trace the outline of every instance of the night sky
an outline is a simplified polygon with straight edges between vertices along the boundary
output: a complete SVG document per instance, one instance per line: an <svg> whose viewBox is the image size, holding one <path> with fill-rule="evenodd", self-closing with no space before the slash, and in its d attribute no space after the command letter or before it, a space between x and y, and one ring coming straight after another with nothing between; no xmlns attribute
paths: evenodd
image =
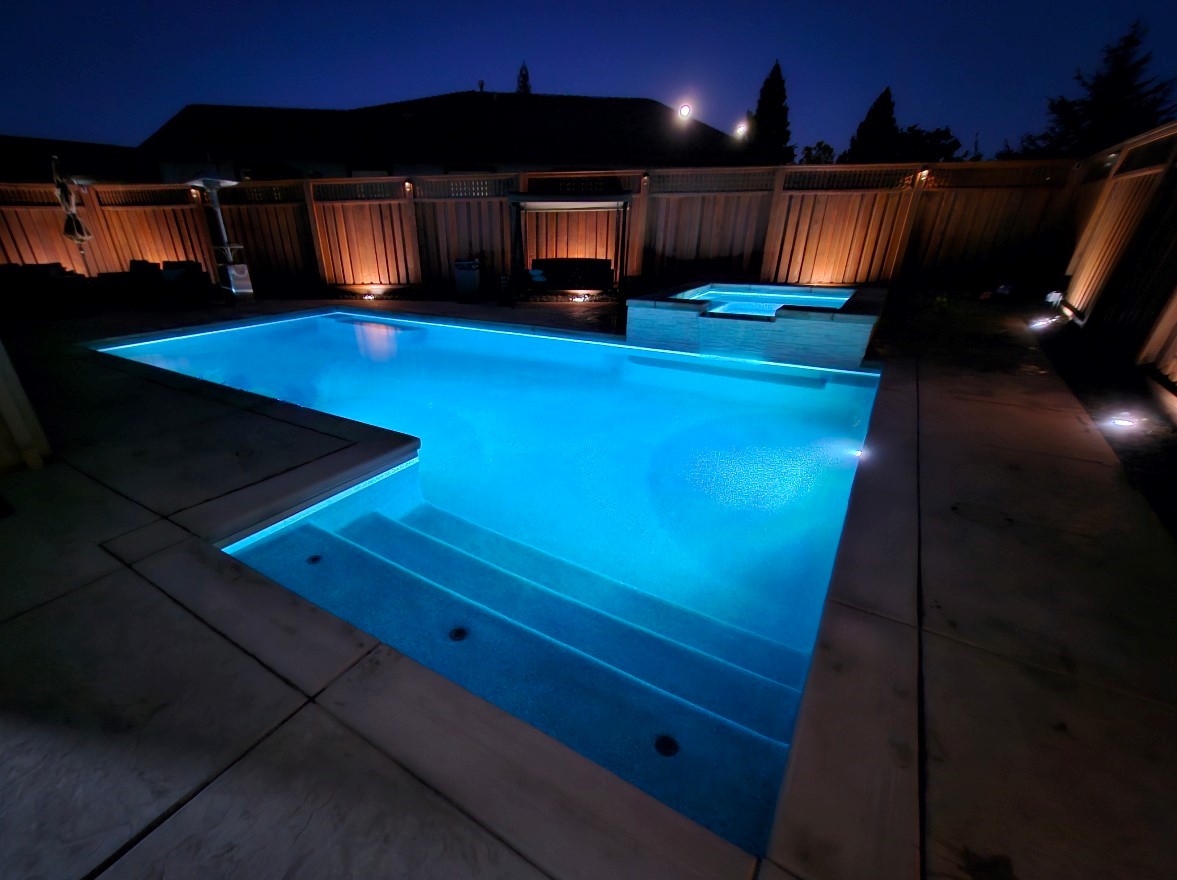
<svg viewBox="0 0 1177 880"><path fill-rule="evenodd" d="M526 60L535 92L650 97L675 106L690 100L700 119L729 132L744 110L754 107L760 84L777 58L786 76L794 142L802 146L823 138L842 150L873 99L887 84L893 88L899 124L949 125L967 147L977 132L986 155L1044 124L1046 95L1072 92L1074 69L1094 70L1102 46L1124 33L1135 16L1145 20L1156 73L1177 76L1177 4L1170 0L945 3L825 2L666 3L608 0L578 4L509 2L272 2L55 2L10 4L3 24L5 77L0 78L0 133L137 145L187 102L347 108L474 88L482 78L488 90L513 91L519 63Z"/></svg>

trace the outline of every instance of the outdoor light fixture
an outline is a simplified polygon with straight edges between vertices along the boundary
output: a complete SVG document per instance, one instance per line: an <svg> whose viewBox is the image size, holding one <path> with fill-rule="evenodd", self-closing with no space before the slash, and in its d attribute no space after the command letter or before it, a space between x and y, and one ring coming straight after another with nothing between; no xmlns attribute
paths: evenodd
<svg viewBox="0 0 1177 880"><path fill-rule="evenodd" d="M411 181L407 180L404 183L404 190L407 197L411 197L413 192L413 185Z"/></svg>
<svg viewBox="0 0 1177 880"><path fill-rule="evenodd" d="M1045 317L1034 320L1030 325L1031 329L1040 330L1044 329L1058 322L1060 318L1057 316L1053 316L1049 317Z"/></svg>
<svg viewBox="0 0 1177 880"><path fill-rule="evenodd" d="M747 136L748 132L748 126L746 122L741 122L736 126L735 133L736 137L743 138Z"/></svg>
<svg viewBox="0 0 1177 880"><path fill-rule="evenodd" d="M1120 427L1130 427L1135 426L1136 423L1134 419L1119 417L1115 417L1110 420L1112 425Z"/></svg>
<svg viewBox="0 0 1177 880"><path fill-rule="evenodd" d="M926 166L920 169L918 174L918 178L922 183L928 179L930 172Z"/></svg>
<svg viewBox="0 0 1177 880"><path fill-rule="evenodd" d="M678 112L679 117L684 120L688 119L692 113L692 109L690 105L685 103L679 107Z"/></svg>

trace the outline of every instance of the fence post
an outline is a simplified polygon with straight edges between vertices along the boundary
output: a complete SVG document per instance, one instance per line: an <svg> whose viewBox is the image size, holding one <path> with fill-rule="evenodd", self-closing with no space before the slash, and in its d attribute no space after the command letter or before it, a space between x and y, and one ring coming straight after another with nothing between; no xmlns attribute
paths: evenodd
<svg viewBox="0 0 1177 880"><path fill-rule="evenodd" d="M410 284L420 284L422 276L421 269L421 254L418 229L416 219L415 196L415 185L407 179L402 183L405 199L405 210L403 216L402 228L407 239L402 246L407 265L406 281Z"/></svg>
<svg viewBox="0 0 1177 880"><path fill-rule="evenodd" d="M640 277L643 273L643 263L648 225L647 218L649 201L650 175L648 170L641 173L638 190L633 196L629 212L627 231L625 271L627 276L631 278Z"/></svg>
<svg viewBox="0 0 1177 880"><path fill-rule="evenodd" d="M769 217L766 227L765 240L763 244L760 278L763 283L777 283L781 248L783 241L787 197L784 191L784 182L787 171L786 167L779 167L774 175Z"/></svg>
<svg viewBox="0 0 1177 880"><path fill-rule="evenodd" d="M327 276L325 270L324 259L322 251L323 245L319 230L318 220L315 206L312 180L308 178L303 180L304 199L308 217L309 230L311 235L313 253L320 282L325 285L327 284Z"/></svg>
<svg viewBox="0 0 1177 880"><path fill-rule="evenodd" d="M904 263L912 232L917 219L921 195L930 172L928 167L913 170L911 187L908 193L897 224L899 230L893 239L883 267L883 279L891 283Z"/></svg>

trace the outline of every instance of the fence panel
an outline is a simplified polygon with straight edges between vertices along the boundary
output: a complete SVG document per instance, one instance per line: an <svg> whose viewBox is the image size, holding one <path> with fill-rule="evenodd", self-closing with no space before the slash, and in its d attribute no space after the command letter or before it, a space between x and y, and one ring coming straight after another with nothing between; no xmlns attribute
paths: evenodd
<svg viewBox="0 0 1177 880"><path fill-rule="evenodd" d="M509 203L505 198L476 198L445 200L416 200L415 209L419 237L422 277L427 283L448 284L454 281L454 261L472 258L481 254L487 262L489 273L508 276L511 272L511 223Z"/></svg>
<svg viewBox="0 0 1177 880"><path fill-rule="evenodd" d="M1065 189L1042 187L977 187L954 189L929 188L923 192L917 202L917 213L906 259L906 266L931 279L982 272L1007 272L1032 258L1041 234L1063 220L1067 197Z"/></svg>
<svg viewBox="0 0 1177 880"><path fill-rule="evenodd" d="M649 197L645 227L645 248L642 270L647 274L683 274L703 269L741 276L755 275L761 264L772 196L767 192L712 193L686 195L653 194ZM642 230L634 229L630 234L641 234Z"/></svg>
<svg viewBox="0 0 1177 880"><path fill-rule="evenodd" d="M873 192L788 192L782 195L778 215L780 238L767 244L763 279L775 283L810 284L862 284L886 280L888 257L900 234L905 202L911 198L910 190Z"/></svg>
<svg viewBox="0 0 1177 880"><path fill-rule="evenodd" d="M1144 173L1111 180L1096 213L1088 224L1074 253L1068 272L1072 277L1066 295L1068 301L1081 311L1087 311L1094 303L1132 238L1145 211L1150 203L1160 177L1160 173Z"/></svg>
<svg viewBox="0 0 1177 880"><path fill-rule="evenodd" d="M315 209L325 279L328 284L340 286L378 285L383 286L407 285L420 282L420 274L416 249L416 239L409 221L412 206L408 201L350 202L316 202Z"/></svg>

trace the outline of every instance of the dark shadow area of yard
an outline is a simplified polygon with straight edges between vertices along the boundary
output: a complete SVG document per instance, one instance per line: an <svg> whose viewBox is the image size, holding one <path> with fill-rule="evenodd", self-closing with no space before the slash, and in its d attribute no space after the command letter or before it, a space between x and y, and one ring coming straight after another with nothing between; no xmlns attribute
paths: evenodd
<svg viewBox="0 0 1177 880"><path fill-rule="evenodd" d="M1094 333L1073 324L1057 325L1037 334L1039 344L1051 365L1082 404L1119 459L1131 485L1145 497L1167 530L1177 538L1177 428L1152 394L1146 374L1121 353L1104 348ZM1022 296L1000 297L980 291L943 291L914 286L893 288L874 342L876 354L883 357L911 355L932 351L958 359L964 365L983 370L991 362L994 369L1008 369L1010 350L1023 349L1025 356L1012 359L1022 369L1035 370L1027 341L1019 337L1018 326L1053 313L1038 297ZM968 341L976 324L997 321L1011 324L1001 336L988 336L984 347L973 347ZM1110 419L1126 412L1138 423L1130 427L1116 427Z"/></svg>

